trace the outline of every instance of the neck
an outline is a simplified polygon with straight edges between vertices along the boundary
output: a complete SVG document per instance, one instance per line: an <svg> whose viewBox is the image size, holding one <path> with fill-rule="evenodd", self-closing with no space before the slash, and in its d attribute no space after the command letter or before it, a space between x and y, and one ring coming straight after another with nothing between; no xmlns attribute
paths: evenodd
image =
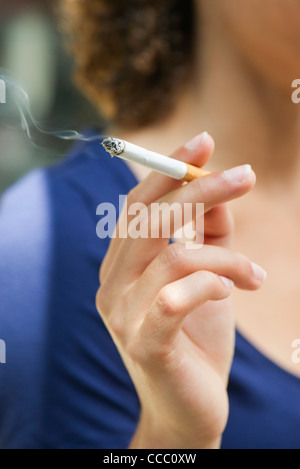
<svg viewBox="0 0 300 469"><path fill-rule="evenodd" d="M255 70L226 35L225 30L221 41L215 39L211 26L208 31L202 29L199 43L206 46L199 49L199 54L196 65L195 83L188 84L185 89L171 118L164 123L132 134L126 133L124 137L156 151L168 154L195 135L206 129L216 140L216 150L210 164L211 169L222 169L245 163L250 163L258 176L258 184L268 187L286 186L287 180L290 187L298 182L300 175L300 106L291 101L292 88L283 91L274 79L270 80Z"/></svg>

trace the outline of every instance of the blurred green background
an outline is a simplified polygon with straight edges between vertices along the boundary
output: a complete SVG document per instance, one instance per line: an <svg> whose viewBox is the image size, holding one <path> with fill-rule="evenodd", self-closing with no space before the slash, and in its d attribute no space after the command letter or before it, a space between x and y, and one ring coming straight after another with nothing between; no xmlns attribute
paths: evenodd
<svg viewBox="0 0 300 469"><path fill-rule="evenodd" d="M41 0L1 0L0 9L0 67L7 69L15 75L17 79L26 90L29 96L34 116L45 129L73 129L77 130L97 124L101 126L101 120L96 111L72 84L72 62L65 50L62 37L59 31L55 14L55 1ZM48 165L56 162L64 153L67 149L66 145L56 139L51 139L51 143L42 141L42 147L35 147L28 139L20 127L20 122L17 111L8 103L0 105L0 193L24 174L34 167Z"/></svg>

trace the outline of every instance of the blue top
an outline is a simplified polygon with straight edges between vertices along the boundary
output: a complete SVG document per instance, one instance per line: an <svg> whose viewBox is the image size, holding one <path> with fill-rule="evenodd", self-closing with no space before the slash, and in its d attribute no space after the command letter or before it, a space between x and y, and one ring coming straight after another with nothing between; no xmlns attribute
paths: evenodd
<svg viewBox="0 0 300 469"><path fill-rule="evenodd" d="M94 300L98 285L98 269L110 241L96 237L97 207L101 202L110 202L118 207L118 195L127 193L137 182L127 165L120 159L111 160L99 146L99 142L78 144L66 160L53 168L34 171L5 193L2 199L0 217L0 338L6 342L6 364L0 364L0 448L126 448L135 429L139 413L139 402L132 383L114 345L95 308ZM236 350L229 387L231 409L229 421L223 440L223 448L300 448L300 380L278 367L258 351L237 332Z"/></svg>

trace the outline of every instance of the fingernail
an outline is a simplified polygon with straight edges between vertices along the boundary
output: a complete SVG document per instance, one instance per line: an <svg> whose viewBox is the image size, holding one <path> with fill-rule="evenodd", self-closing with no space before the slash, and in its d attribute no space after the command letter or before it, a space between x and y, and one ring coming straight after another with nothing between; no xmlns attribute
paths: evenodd
<svg viewBox="0 0 300 469"><path fill-rule="evenodd" d="M226 277L222 276L220 276L220 278L226 287L233 288L234 286L234 282L230 279Z"/></svg>
<svg viewBox="0 0 300 469"><path fill-rule="evenodd" d="M266 280L267 276L267 274L265 270L263 269L258 265L254 263L251 263L253 272L255 277L258 281L262 283Z"/></svg>
<svg viewBox="0 0 300 469"><path fill-rule="evenodd" d="M207 141L208 135L208 134L206 131L195 137L187 143L185 144L185 148L189 150L190 151L194 151L196 150Z"/></svg>
<svg viewBox="0 0 300 469"><path fill-rule="evenodd" d="M237 184L241 184L245 182L249 177L251 173L252 169L250 165L246 163L246 165L239 166L232 169L228 170L223 173L226 179L231 183Z"/></svg>

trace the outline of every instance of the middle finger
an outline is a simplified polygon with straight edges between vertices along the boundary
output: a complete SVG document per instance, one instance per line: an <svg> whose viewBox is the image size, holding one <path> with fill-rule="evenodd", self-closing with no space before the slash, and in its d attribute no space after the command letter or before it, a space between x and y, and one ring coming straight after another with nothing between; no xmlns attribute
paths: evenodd
<svg viewBox="0 0 300 469"><path fill-rule="evenodd" d="M175 202L182 207L187 203L195 204L200 203L204 203L204 211L207 212L215 206L224 203L241 196L248 192L253 186L255 182L255 175L249 164L220 173L216 173L197 179L186 185L168 194L156 203L166 203L169 207ZM169 238L152 238L150 232L148 237L144 238L133 239L129 236L121 241L121 243L113 262L120 266L126 265L126 269L119 268L117 272L118 281L127 284L135 280L144 270L147 266L169 242ZM161 232L161 226L164 222L164 215L159 221ZM148 208L148 217L150 217L151 205ZM166 212L165 217L170 217L170 211ZM174 224L171 222L170 227Z"/></svg>

